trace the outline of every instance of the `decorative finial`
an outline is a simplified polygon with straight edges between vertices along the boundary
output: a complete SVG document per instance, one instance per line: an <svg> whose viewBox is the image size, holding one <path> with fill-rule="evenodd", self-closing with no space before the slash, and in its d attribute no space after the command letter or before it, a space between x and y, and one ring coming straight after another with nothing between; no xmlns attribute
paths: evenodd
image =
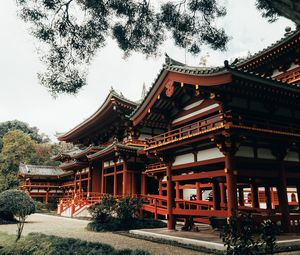
<svg viewBox="0 0 300 255"><path fill-rule="evenodd" d="M112 85L110 88L110 92L115 92L115 91Z"/></svg>
<svg viewBox="0 0 300 255"><path fill-rule="evenodd" d="M142 99L146 97L147 93L147 91L145 83L143 83L143 85L141 97Z"/></svg>
<svg viewBox="0 0 300 255"><path fill-rule="evenodd" d="M291 27L287 26L285 29L285 33L284 36L287 36L291 34L292 32L292 31Z"/></svg>
<svg viewBox="0 0 300 255"><path fill-rule="evenodd" d="M225 59L224 64L225 67L229 67L229 62L230 61L226 60Z"/></svg>

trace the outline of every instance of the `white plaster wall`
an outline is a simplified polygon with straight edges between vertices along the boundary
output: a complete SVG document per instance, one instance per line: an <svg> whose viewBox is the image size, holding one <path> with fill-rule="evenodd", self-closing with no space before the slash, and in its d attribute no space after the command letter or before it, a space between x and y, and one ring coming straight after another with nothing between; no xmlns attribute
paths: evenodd
<svg viewBox="0 0 300 255"><path fill-rule="evenodd" d="M198 110L186 115L173 120L172 122L173 124L189 118L195 116L199 114L207 111L218 107L220 105L218 104L213 104L211 105L206 107Z"/></svg>
<svg viewBox="0 0 300 255"><path fill-rule="evenodd" d="M286 161L290 161L299 162L299 158L298 153L293 151L289 151L287 154L287 155L284 160Z"/></svg>
<svg viewBox="0 0 300 255"><path fill-rule="evenodd" d="M247 146L241 146L237 152L236 151L236 156L242 157L253 158L254 158L254 152L253 147Z"/></svg>
<svg viewBox="0 0 300 255"><path fill-rule="evenodd" d="M259 148L257 151L257 154L258 158L265 159L274 159L274 160L276 159L274 155L272 153L270 149L263 148Z"/></svg>
<svg viewBox="0 0 300 255"><path fill-rule="evenodd" d="M194 155L191 153L187 153L189 154L185 154L177 156L176 156L175 160L173 164L173 166L184 164L190 163L194 162Z"/></svg>
<svg viewBox="0 0 300 255"><path fill-rule="evenodd" d="M211 149L202 150L197 153L197 161L202 161L212 159L223 157L225 156L220 152L218 148L209 148Z"/></svg>

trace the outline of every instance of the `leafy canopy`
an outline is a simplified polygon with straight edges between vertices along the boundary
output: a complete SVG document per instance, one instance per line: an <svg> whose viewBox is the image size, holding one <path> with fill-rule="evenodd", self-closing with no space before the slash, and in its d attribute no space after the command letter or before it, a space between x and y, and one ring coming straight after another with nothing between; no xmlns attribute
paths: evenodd
<svg viewBox="0 0 300 255"><path fill-rule="evenodd" d="M86 69L98 50L104 46L108 38L116 40L119 46L124 52L126 57L133 52L139 52L148 56L158 55L160 47L169 36L177 46L185 48L193 54L199 53L202 45L206 44L215 49L224 50L229 39L223 28L219 28L215 23L216 19L226 14L225 8L216 0L195 0L165 1L161 4L148 0L37 0L17 0L20 17L31 25L32 34L42 43L43 53L42 59L47 67L44 73L39 74L39 78L42 84L54 94L61 93L75 93L86 84Z"/></svg>
<svg viewBox="0 0 300 255"><path fill-rule="evenodd" d="M160 48L165 41L170 38L178 46L193 54L199 54L204 43L214 50L225 50L229 38L222 27L216 25L218 18L226 16L226 8L222 5L222 1L212 0L178 0L174 1L164 0L160 3L148 0L24 0L16 0L19 7L19 14L22 19L30 24L32 33L41 43L42 60L46 66L46 70L38 75L41 83L54 95L61 93L76 94L80 88L86 84L86 73L88 66L98 50L104 46L108 38L116 40L120 49L128 56L133 52L138 52L148 56L154 56L160 53ZM256 6L269 21L275 21L278 15L287 17L300 25L300 5L298 0L256 0Z"/></svg>

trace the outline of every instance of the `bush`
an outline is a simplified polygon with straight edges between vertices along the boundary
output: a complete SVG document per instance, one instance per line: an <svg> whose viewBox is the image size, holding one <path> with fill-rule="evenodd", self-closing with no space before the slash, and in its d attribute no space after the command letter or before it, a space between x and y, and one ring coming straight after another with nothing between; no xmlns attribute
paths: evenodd
<svg viewBox="0 0 300 255"><path fill-rule="evenodd" d="M46 204L43 203L39 201L35 200L34 199L34 203L36 208L36 212L42 213L49 212L48 208L47 208Z"/></svg>
<svg viewBox="0 0 300 255"><path fill-rule="evenodd" d="M142 207L142 200L138 198L126 197L121 199L120 199L116 208L116 213L117 217L122 223L123 224L129 226L133 225L134 219L138 218L139 213Z"/></svg>
<svg viewBox="0 0 300 255"><path fill-rule="evenodd" d="M230 217L227 224L221 233L221 237L226 248L225 255L232 255L237 254L250 255L263 254L262 250L264 247L266 254L273 254L275 246L276 236L278 232L277 226L269 220L264 222L260 225L255 225L253 218L250 214L241 214L239 215ZM256 238L253 236L256 235Z"/></svg>
<svg viewBox="0 0 300 255"><path fill-rule="evenodd" d="M150 255L149 253L141 250L116 250L111 246L106 244L89 242L71 238L63 238L55 236L49 236L42 234L33 233L23 238L17 243L10 245L6 246L2 249L0 249L0 254L3 255L42 255L47 254L52 255L70 255L74 254L81 255L145 255Z"/></svg>
<svg viewBox="0 0 300 255"><path fill-rule="evenodd" d="M92 216L93 221L88 224L87 229L91 231L101 232L108 231L122 231L131 229L154 228L161 228L167 225L161 221L150 219L138 219L139 213L142 206L143 201L141 199L137 198L126 197L117 201L111 195L106 195L100 203L91 206L89 210Z"/></svg>
<svg viewBox="0 0 300 255"><path fill-rule="evenodd" d="M98 232L115 231L125 231L133 229L143 229L148 228L146 229L157 228L163 228L167 226L167 224L159 220L149 219L136 219L132 221L130 225L128 224L123 224L123 222L116 218L112 218L110 221L103 223L98 222L94 221L89 223L87 226L87 230L92 231Z"/></svg>
<svg viewBox="0 0 300 255"><path fill-rule="evenodd" d="M0 212L3 213L7 214L11 214L18 220L17 225L17 239L15 240L19 240L21 236L26 218L27 218L27 216L35 212L35 205L33 200L24 192L17 190L9 190L2 192L0 195Z"/></svg>
<svg viewBox="0 0 300 255"><path fill-rule="evenodd" d="M94 205L89 208L89 212L91 213L92 217L92 218L95 222L104 223L109 221L114 213L116 205L116 200L110 195L105 195L100 202Z"/></svg>

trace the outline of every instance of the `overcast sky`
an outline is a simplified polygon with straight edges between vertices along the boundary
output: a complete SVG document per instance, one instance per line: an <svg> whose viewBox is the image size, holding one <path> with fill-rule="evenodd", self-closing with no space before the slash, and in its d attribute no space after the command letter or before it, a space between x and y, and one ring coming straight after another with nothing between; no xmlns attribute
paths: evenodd
<svg viewBox="0 0 300 255"><path fill-rule="evenodd" d="M88 79L88 85L75 96L60 96L56 99L52 98L45 88L38 83L37 74L41 67L35 46L35 40L28 34L28 29L17 16L16 11L15 0L0 0L0 7L0 122L17 119L28 123L32 126L35 126L55 140L54 136L55 132L65 132L81 122L97 110L107 95L111 86L118 92L122 92L128 98L134 100L140 100L143 82L149 89L164 61L164 56L148 59L138 53L125 60L122 57L122 53L117 47L115 41L109 41L107 46L100 51L90 67ZM254 4L255 0L227 0L228 15L220 21L232 39L228 45L228 52L215 52L207 48L202 49L203 56L209 53L209 65L223 65L224 60L247 55L248 50L253 53L269 45L282 37L286 26L293 26L291 22L285 19L281 19L275 23L271 24L261 17ZM185 58L185 51L174 47L171 43L167 43L163 49L173 58L183 62ZM194 58L187 56L187 64L198 65L200 57Z"/></svg>

